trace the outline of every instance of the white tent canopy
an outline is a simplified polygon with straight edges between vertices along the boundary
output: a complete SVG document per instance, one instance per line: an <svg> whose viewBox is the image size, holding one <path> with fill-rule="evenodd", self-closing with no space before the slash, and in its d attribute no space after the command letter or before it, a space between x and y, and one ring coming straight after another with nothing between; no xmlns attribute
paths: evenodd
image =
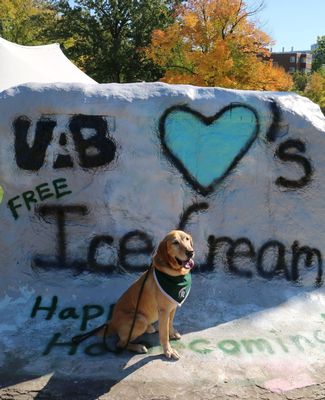
<svg viewBox="0 0 325 400"><path fill-rule="evenodd" d="M0 92L14 86L30 82L52 83L57 82L73 82L93 84L98 83L85 74L68 59L61 50L59 44L54 44L38 46L24 46L16 44L0 38Z"/></svg>

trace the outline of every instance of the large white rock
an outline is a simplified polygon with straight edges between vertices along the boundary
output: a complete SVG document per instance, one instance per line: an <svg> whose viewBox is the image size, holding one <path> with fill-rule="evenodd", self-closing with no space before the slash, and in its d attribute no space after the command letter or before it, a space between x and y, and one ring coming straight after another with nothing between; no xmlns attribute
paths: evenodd
<svg viewBox="0 0 325 400"><path fill-rule="evenodd" d="M52 372L81 376L106 376L108 363L116 367L116 359L86 345L73 348L56 344L67 343L74 334L105 321L108 309L141 271L147 268L156 245L169 230L180 227L194 236L196 255L196 271L192 292L178 316L179 329L186 333L181 351L186 355L177 368L197 368L195 361L198 355L216 364L218 378L262 380L266 387L296 387L302 382L317 382L317 373L311 373L309 367L320 363L319 348L325 345L324 334L319 328L324 310L322 267L324 255L325 119L318 106L306 99L291 93L256 92L157 84L95 85L31 84L14 88L0 94L0 181L4 194L0 209L1 326L0 363L8 366L18 348L22 372L36 374ZM309 372L300 379L290 361L303 352L303 362ZM259 337L268 343L252 349L247 341ZM277 365L277 371L267 369L263 353ZM121 377L119 367L109 371L112 377ZM291 376L296 377L297 385L288 385ZM100 355L91 359L92 365L89 369L89 353ZM282 378L285 370L288 380L277 381L278 374ZM313 321L308 328L302 324L307 318Z"/></svg>

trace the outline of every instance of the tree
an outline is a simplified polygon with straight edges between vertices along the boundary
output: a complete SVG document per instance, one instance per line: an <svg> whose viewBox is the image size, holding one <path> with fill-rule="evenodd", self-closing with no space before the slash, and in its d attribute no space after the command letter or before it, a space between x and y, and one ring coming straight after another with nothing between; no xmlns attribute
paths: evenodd
<svg viewBox="0 0 325 400"><path fill-rule="evenodd" d="M321 36L317 38L317 46L313 53L312 71L318 71L324 64L325 66L325 36Z"/></svg>
<svg viewBox="0 0 325 400"><path fill-rule="evenodd" d="M293 91L299 94L307 97L311 100L319 105L324 113L325 111L325 67L321 67L317 72L313 72L309 74L297 72L293 74L293 78L294 82Z"/></svg>
<svg viewBox="0 0 325 400"><path fill-rule="evenodd" d="M10 41L20 44L28 45L33 44L42 44L42 27L48 24L56 13L53 9L48 1L44 0L0 0L0 36Z"/></svg>
<svg viewBox="0 0 325 400"><path fill-rule="evenodd" d="M307 85L309 77L309 75L305 73L296 71L293 75L293 83L294 83L293 87L293 91L294 91L301 94L302 93L303 93Z"/></svg>
<svg viewBox="0 0 325 400"><path fill-rule="evenodd" d="M321 107L325 107L325 79L320 73L316 72L314 72L310 77L309 81L305 89L304 94L310 99L316 103L318 103Z"/></svg>
<svg viewBox="0 0 325 400"><path fill-rule="evenodd" d="M171 83L187 83L204 86L221 86L239 89L275 90L289 90L292 84L292 78L281 69L273 67L267 47L271 44L271 39L254 24L249 18L256 14L261 9L262 4L250 10L242 0L190 0L178 7L175 23L163 30L157 30L153 32L151 43L146 50L147 57L164 69L164 76L162 80Z"/></svg>
<svg viewBox="0 0 325 400"><path fill-rule="evenodd" d="M317 72L318 73L325 79L325 65L324 65L318 69Z"/></svg>
<svg viewBox="0 0 325 400"><path fill-rule="evenodd" d="M173 7L178 1L164 0L76 0L76 5L72 8L67 0L54 3L59 16L54 27L47 34L49 38L59 41L67 55L88 74L100 82L126 82L144 80L154 80L161 76L161 69L145 58L143 50L150 41L152 30L159 28L164 28L172 22Z"/></svg>

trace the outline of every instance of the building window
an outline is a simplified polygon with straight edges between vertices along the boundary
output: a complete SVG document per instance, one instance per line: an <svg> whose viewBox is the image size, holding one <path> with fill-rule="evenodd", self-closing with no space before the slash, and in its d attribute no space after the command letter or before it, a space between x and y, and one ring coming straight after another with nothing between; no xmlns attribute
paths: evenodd
<svg viewBox="0 0 325 400"><path fill-rule="evenodd" d="M302 63L306 63L307 60L305 56L304 56L300 58L300 62Z"/></svg>
<svg viewBox="0 0 325 400"><path fill-rule="evenodd" d="M290 56L290 63L295 63L296 61L296 57L294 56Z"/></svg>
<svg viewBox="0 0 325 400"><path fill-rule="evenodd" d="M294 73L296 70L296 68L294 67L289 67L289 71L290 73Z"/></svg>

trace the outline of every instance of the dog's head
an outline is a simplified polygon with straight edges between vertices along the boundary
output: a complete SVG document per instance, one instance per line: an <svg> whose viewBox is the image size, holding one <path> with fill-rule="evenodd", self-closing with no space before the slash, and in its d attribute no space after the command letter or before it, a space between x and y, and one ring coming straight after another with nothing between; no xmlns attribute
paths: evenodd
<svg viewBox="0 0 325 400"><path fill-rule="evenodd" d="M194 264L193 258L194 256L193 242L192 237L188 234L182 231L178 230L173 230L167 234L165 238L160 242L153 260L156 266L167 267L171 268L175 272L181 275L185 275L193 268Z"/></svg>

